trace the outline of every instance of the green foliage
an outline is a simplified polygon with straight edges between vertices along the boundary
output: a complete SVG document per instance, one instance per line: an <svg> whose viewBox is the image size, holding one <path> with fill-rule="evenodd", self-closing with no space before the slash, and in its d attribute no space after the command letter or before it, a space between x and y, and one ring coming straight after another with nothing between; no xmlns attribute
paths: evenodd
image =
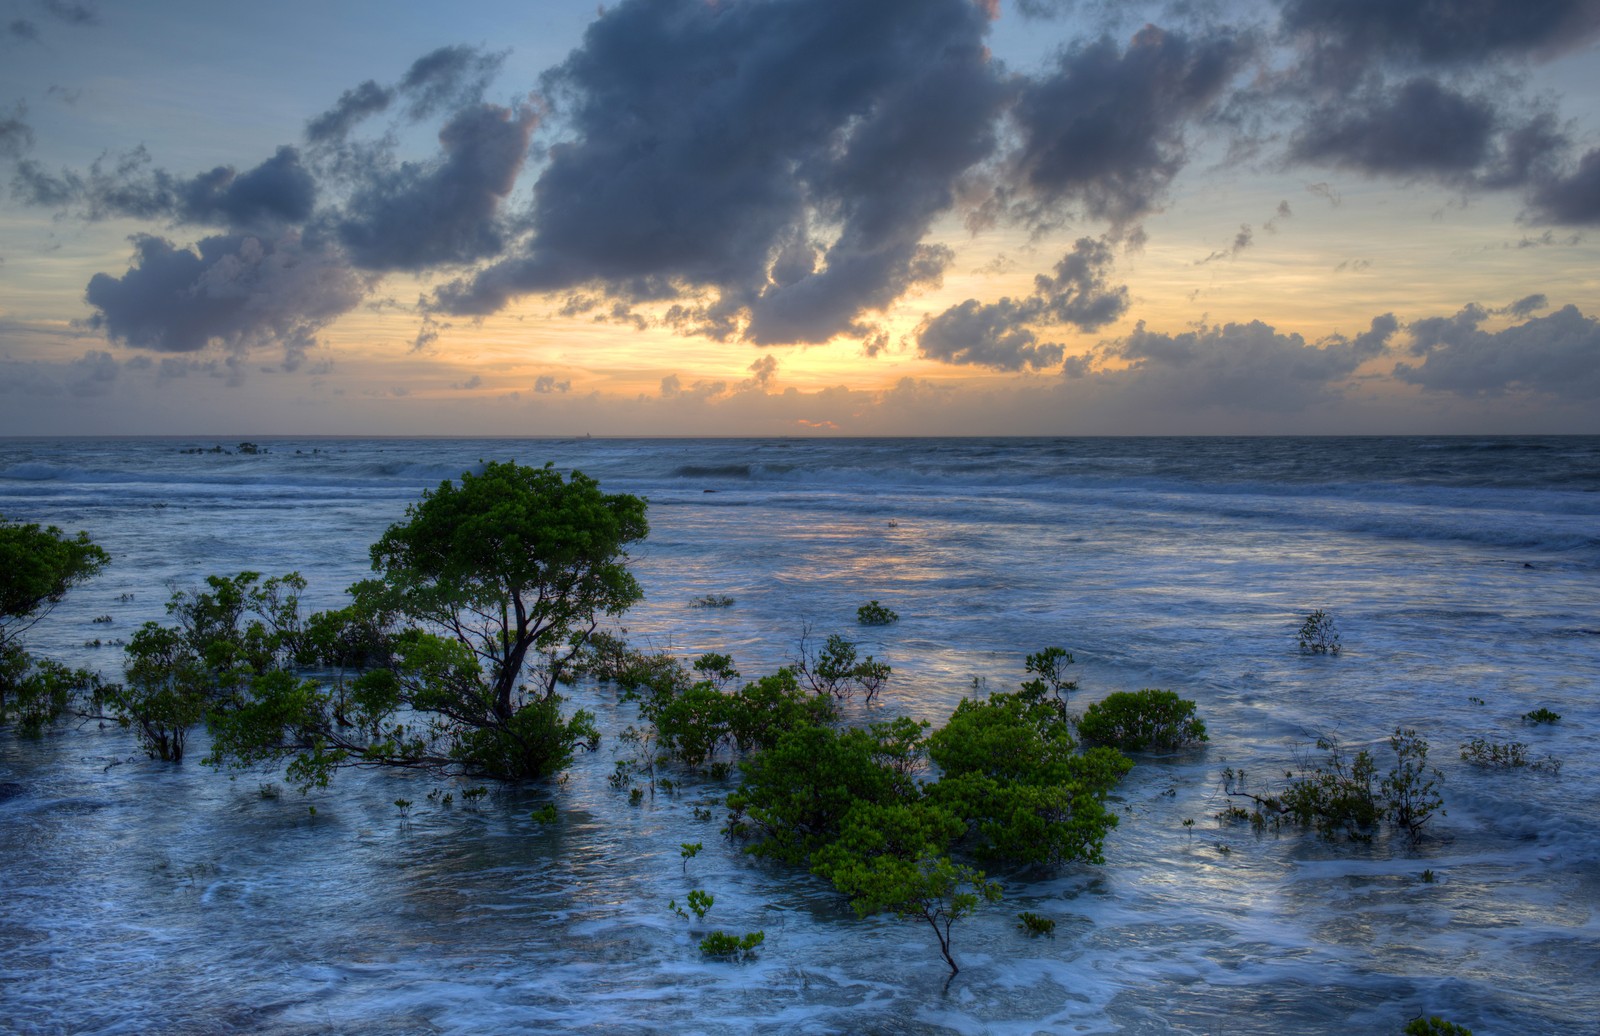
<svg viewBox="0 0 1600 1036"><path fill-rule="evenodd" d="M371 550L373 568L397 595L402 615L471 649L484 671L480 679L495 719L508 719L517 708L518 688L530 650L542 654L545 668L541 697L553 696L556 683L602 615L618 615L643 596L637 583L625 568L626 546L646 536L645 501L625 494L603 494L595 481L576 471L566 480L547 463L542 469L490 461L480 473L464 472L458 484L446 481L407 509L407 520L390 527Z"/></svg>
<svg viewBox="0 0 1600 1036"><path fill-rule="evenodd" d="M1053 937L1056 925L1054 920L1028 911L1024 911L1018 914L1018 928L1032 937L1046 936Z"/></svg>
<svg viewBox="0 0 1600 1036"><path fill-rule="evenodd" d="M38 737L50 725L66 714L84 714L96 711L107 694L117 688L102 682L98 675L84 669L72 669L53 660L33 657L16 641L0 646L0 724L12 723L17 733L25 737Z"/></svg>
<svg viewBox="0 0 1600 1036"><path fill-rule="evenodd" d="M685 871L687 867L687 862L699 854L703 847L703 843L696 842L694 843L680 843L680 853Z"/></svg>
<svg viewBox="0 0 1600 1036"><path fill-rule="evenodd" d="M956 857L978 855L1006 864L1057 865L1070 860L1101 861L1104 835L1117 823L1103 799L1133 764L1113 748L1078 751L1054 684L1042 674L1019 692L963 701L945 726L928 736L925 725L905 718L842 731L815 725L794 728L742 763L744 782L728 799L731 834L752 836L749 852L808 866L848 896L860 915L886 911L923 920L934 930L947 965L956 970L949 943L951 924L999 896L999 886ZM918 780L928 756L944 773L933 783Z"/></svg>
<svg viewBox="0 0 1600 1036"><path fill-rule="evenodd" d="M1561 716L1545 706L1538 709L1522 715L1522 722L1536 724L1552 724L1560 721Z"/></svg>
<svg viewBox="0 0 1600 1036"><path fill-rule="evenodd" d="M202 720L217 680L192 647L182 630L148 622L134 634L126 648L125 684L110 691L107 700L125 726L133 726L148 755L164 761L181 762L188 731Z"/></svg>
<svg viewBox="0 0 1600 1036"><path fill-rule="evenodd" d="M875 626L889 625L897 621L899 617L897 613L873 599L869 603L859 607L857 613L857 620L860 625Z"/></svg>
<svg viewBox="0 0 1600 1036"><path fill-rule="evenodd" d="M1278 831L1287 825L1312 828L1330 840L1343 836L1352 840L1370 841L1378 825L1385 821L1417 842L1423 827L1435 813L1443 813L1438 785L1444 775L1426 766L1428 744L1412 730L1397 728L1388 741L1397 761L1386 777L1377 783L1377 764L1370 752L1361 749L1352 759L1334 737L1319 738L1317 748L1327 753L1323 762L1302 764L1298 773L1290 772L1285 786L1278 794L1259 794L1249 789L1246 774L1230 768L1224 771L1224 792L1250 800L1256 805L1252 811L1231 805L1217 816L1224 821L1247 821L1259 830L1269 826Z"/></svg>
<svg viewBox="0 0 1600 1036"><path fill-rule="evenodd" d="M530 819L542 825L548 825L556 823L559 819L559 813L554 803L547 803L543 806L530 812Z"/></svg>
<svg viewBox="0 0 1600 1036"><path fill-rule="evenodd" d="M57 527L15 523L0 516L0 725L15 723L20 734L34 737L63 714L87 702L92 704L103 687L98 678L85 670L71 670L52 661L33 659L24 648L23 635L60 603L70 589L92 578L109 563L109 556L82 531L71 537Z"/></svg>
<svg viewBox="0 0 1600 1036"><path fill-rule="evenodd" d="M10 644L51 610L71 588L93 578L109 561L109 556L82 531L71 537L57 527L15 523L0 517L0 647Z"/></svg>
<svg viewBox="0 0 1600 1036"><path fill-rule="evenodd" d="M1462 760L1483 768L1505 770L1521 768L1558 774L1562 764L1560 759L1549 756L1538 760L1529 756L1527 744L1515 741L1505 742L1492 741L1481 737L1474 737L1460 746L1460 756Z"/></svg>
<svg viewBox="0 0 1600 1036"><path fill-rule="evenodd" d="M547 778L565 768L578 748L595 748L600 733L587 711L564 716L556 686L576 673L578 659L602 617L619 614L642 595L625 566L626 546L646 535L645 502L633 496L603 494L595 482L576 472L565 479L549 465L537 468L491 463L425 494L370 550L377 577L352 586L350 606L298 623L296 584L267 582L258 594L241 585L245 607L264 618L265 640L233 621L225 581L214 584L214 606L195 611L238 636L207 638L231 646L250 671L226 709L216 710L213 761L245 765L284 758L303 786L325 784L335 769L351 764L423 767L506 780ZM293 665L335 668L332 685L268 677L267 663L286 674ZM361 672L347 683L345 669Z"/></svg>
<svg viewBox="0 0 1600 1036"><path fill-rule="evenodd" d="M1173 691L1144 689L1137 692L1117 692L1090 706L1078 724L1078 732L1088 741L1117 748L1123 751L1138 751L1150 749L1174 749L1191 746L1207 741L1204 723L1195 717L1196 705L1193 701L1179 698Z"/></svg>
<svg viewBox="0 0 1600 1036"><path fill-rule="evenodd" d="M836 634L829 636L821 649L813 651L809 644L809 629L801 637L799 655L793 666L794 673L817 694L825 694L837 699L848 699L858 690L863 693L866 701L871 702L887 681L893 671L887 663L878 662L870 655L863 659L859 658L856 643Z"/></svg>
<svg viewBox="0 0 1600 1036"><path fill-rule="evenodd" d="M1437 786L1443 778L1439 771L1427 767L1428 744L1414 730L1397 728L1388 741L1398 761L1379 786L1386 818L1396 827L1404 830L1413 842L1420 840L1422 828L1436 812L1443 813L1443 802Z"/></svg>
<svg viewBox="0 0 1600 1036"><path fill-rule="evenodd" d="M709 594L692 599L690 603L690 607L701 608L727 608L735 605L735 599L731 596L719 594Z"/></svg>
<svg viewBox="0 0 1600 1036"><path fill-rule="evenodd" d="M693 670L712 683L720 690L740 675L730 655L716 653L708 653L699 657L693 664Z"/></svg>
<svg viewBox="0 0 1600 1036"><path fill-rule="evenodd" d="M1459 1024L1445 1020L1437 1016L1415 1018L1408 1022L1403 1031L1406 1036L1472 1036L1472 1030Z"/></svg>
<svg viewBox="0 0 1600 1036"><path fill-rule="evenodd" d="M714 904L715 900L713 895L703 890L696 889L689 892L686 898L688 913L674 901L669 901L669 908L681 918L687 920L690 912L694 914L695 920L703 920L705 915Z"/></svg>
<svg viewBox="0 0 1600 1036"><path fill-rule="evenodd" d="M1074 657L1062 647L1048 647L1040 652L1026 656L1025 669L1034 677L1022 685L1023 691L1033 697L1041 698L1048 693L1060 703L1063 713L1070 691L1077 689L1077 682L1066 678L1063 667L1074 664Z"/></svg>
<svg viewBox="0 0 1600 1036"><path fill-rule="evenodd" d="M849 897L853 909L862 917L881 912L891 912L901 917L922 919L935 933L941 953L953 976L960 969L951 952L951 926L972 913L983 903L993 903L1001 899L1001 886L987 879L984 873L941 856L906 857L890 851L868 856L838 851L832 846L820 859L816 870Z"/></svg>
<svg viewBox="0 0 1600 1036"><path fill-rule="evenodd" d="M1059 702L1028 691L995 694L985 699L964 698L945 725L929 739L930 754L948 778L977 773L1003 780L1026 779L1045 782L1067 778L1078 749Z"/></svg>
<svg viewBox="0 0 1600 1036"><path fill-rule="evenodd" d="M624 690L624 696L640 702L640 715L652 725L655 744L664 757L695 767L707 764L717 753L728 750L744 753L772 746L781 734L801 726L826 723L833 718L833 704L828 698L803 691L792 670L784 669L729 692L724 687L740 675L728 655L706 654L694 663L693 672L706 678L697 681L679 660L663 654L648 656L607 645L613 656L604 663Z"/></svg>
<svg viewBox="0 0 1600 1036"><path fill-rule="evenodd" d="M1297 635L1300 652L1307 654L1323 654L1337 656L1341 650L1339 634L1333 616L1329 613L1321 609L1310 612L1303 622Z"/></svg>
<svg viewBox="0 0 1600 1036"><path fill-rule="evenodd" d="M855 729L840 731L808 724L781 735L773 746L743 762L744 783L727 801L730 810L760 836L750 851L798 865L807 864L812 853L839 837L847 814L856 806L889 805L916 796L915 782L878 761L881 746L870 731Z"/></svg>
<svg viewBox="0 0 1600 1036"><path fill-rule="evenodd" d="M746 959L754 955L755 951L764 941L764 932L759 930L738 936L717 929L705 937L698 945L704 956L722 959Z"/></svg>

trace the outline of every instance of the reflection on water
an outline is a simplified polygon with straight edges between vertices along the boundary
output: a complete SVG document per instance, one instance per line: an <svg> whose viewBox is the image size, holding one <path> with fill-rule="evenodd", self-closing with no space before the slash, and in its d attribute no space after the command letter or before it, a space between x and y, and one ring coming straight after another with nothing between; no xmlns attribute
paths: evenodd
<svg viewBox="0 0 1600 1036"><path fill-rule="evenodd" d="M1551 471L1591 469L1524 450L1489 460L1458 445L1440 470L1402 463L1420 444L1219 440L1203 443L492 443L334 444L317 457L175 458L171 445L0 445L0 512L89 529L116 563L34 632L39 650L116 674L117 652L81 646L162 616L163 582L246 568L305 573L315 608L338 604L342 587L365 574L365 548L420 490L488 455L579 464L608 488L650 495L653 532L633 561L648 598L627 620L631 636L685 653L728 650L748 677L789 661L802 627L855 634L897 673L871 714L943 720L979 676L999 690L1021 679L1023 655L1058 642L1078 656L1075 710L1111 691L1167 686L1197 700L1214 740L1204 751L1142 761L1114 797L1120 819L1101 866L1004 874L1007 900L956 927L961 973L950 985L926 930L887 918L858 921L827 887L800 872L747 858L718 834L720 786L692 783L633 805L606 782L631 709L595 687L573 693L600 716L609 740L557 786L499 791L469 810L456 783L352 771L307 799L281 787L282 777L151 764L119 728L66 728L37 743L0 740L0 1033L944 1032L1395 1032L1424 1010L1491 1032L1586 1031L1599 1009L1600 733L1591 720L1600 664L1594 597L1595 494L1555 484ZM1395 725L1415 726L1431 740L1449 810L1422 846L1337 844L1217 826L1223 766L1269 778L1302 759L1318 733L1377 748ZM1560 776L1476 772L1455 758L1455 745L1474 735L1520 739L1567 762ZM1337 661L1294 653L1295 623L1312 606L1337 613L1347 649ZM767 933L760 957L738 966L704 961L695 944L711 927ZM666 908L696 887L717 897L704 923L687 924ZM891 627L855 628L854 609L874 598L903 616ZM1014 921L1023 909L1056 919L1054 939L1028 939ZM1520 714L1543 704L1565 716L1556 727L1523 727ZM728 610L688 607L708 592L736 598ZM552 826L530 816L548 801L560 810ZM685 868L682 842L705 845Z"/></svg>

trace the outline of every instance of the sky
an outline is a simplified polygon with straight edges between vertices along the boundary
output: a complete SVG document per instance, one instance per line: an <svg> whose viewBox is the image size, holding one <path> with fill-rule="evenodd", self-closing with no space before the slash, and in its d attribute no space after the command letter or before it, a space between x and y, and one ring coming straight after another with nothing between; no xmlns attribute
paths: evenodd
<svg viewBox="0 0 1600 1036"><path fill-rule="evenodd" d="M1595 0L1173 0L703 0L216 3L212 0L0 0L0 435L926 435L1600 433L1600 3Z"/></svg>

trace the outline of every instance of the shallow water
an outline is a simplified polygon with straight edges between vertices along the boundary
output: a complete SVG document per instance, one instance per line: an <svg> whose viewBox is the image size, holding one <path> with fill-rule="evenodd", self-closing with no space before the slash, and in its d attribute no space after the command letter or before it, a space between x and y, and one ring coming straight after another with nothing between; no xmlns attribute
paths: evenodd
<svg viewBox="0 0 1600 1036"><path fill-rule="evenodd" d="M489 458L581 468L608 489L649 496L652 533L632 559L648 599L626 617L630 636L686 653L728 651L749 677L788 661L802 628L855 635L896 674L870 714L943 720L977 677L996 690L1016 685L1026 653L1059 643L1077 656L1075 710L1112 691L1165 686L1197 701L1213 737L1204 751L1141 762L1115 796L1121 819L1101 865L1005 876L1006 901L956 926L961 973L949 986L931 934L906 921L856 919L834 893L804 874L748 859L718 835L720 786L701 783L633 805L607 782L618 746L614 735L555 787L500 791L468 810L455 783L353 772L308 799L278 788L279 776L150 763L121 729L65 728L34 744L0 734L0 781L21 786L0 808L0 1032L498 1033L512 1030L638 1032L1395 1032L1422 1011L1489 1032L1585 1031L1600 1009L1600 768L1594 707L1600 667L1600 439L264 441L268 455L179 454L211 440L0 440L0 514L88 530L115 563L31 632L33 650L119 675L118 639L161 612L168 590L214 573L301 571L312 607L337 606L343 587L367 574L366 548L421 490ZM1224 766L1270 776L1308 755L1319 733L1378 748L1397 724L1430 740L1449 809L1415 850L1399 839L1352 846L1217 825ZM1479 772L1456 759L1456 746L1479 734L1563 758L1561 774ZM711 927L767 933L759 958L737 966L703 961L694 944ZM1346 650L1336 659L1300 656L1293 633L1313 607L1336 614ZM576 691L612 736L634 718L601 689ZM666 906L697 886L717 896L704 925L681 922ZM871 598L901 613L893 627L858 628L853 612ZM1029 939L1014 927L1020 909L1057 919L1054 939ZM1555 726L1525 727L1518 717L1542 705L1564 716ZM708 592L736 598L728 610L689 607ZM547 800L562 816L551 828L528 819ZM680 842L706 846L685 867Z"/></svg>

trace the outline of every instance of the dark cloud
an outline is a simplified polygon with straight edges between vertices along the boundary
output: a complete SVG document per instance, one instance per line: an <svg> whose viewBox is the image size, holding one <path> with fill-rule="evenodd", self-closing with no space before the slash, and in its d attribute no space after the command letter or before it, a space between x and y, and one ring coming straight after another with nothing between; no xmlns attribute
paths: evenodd
<svg viewBox="0 0 1600 1036"><path fill-rule="evenodd" d="M497 218L500 203L509 193L528 153L529 138L538 120L530 109L511 109L479 104L459 111L439 134L444 158L430 165L406 163L390 170L372 170L359 190L351 197L333 227L357 267L374 270L419 270L443 264L463 263L497 255L504 247L504 232Z"/></svg>
<svg viewBox="0 0 1600 1036"><path fill-rule="evenodd" d="M1585 154L1574 171L1565 176L1548 178L1535 189L1531 198L1530 213L1536 221L1569 225L1600 225L1600 148Z"/></svg>
<svg viewBox="0 0 1600 1036"><path fill-rule="evenodd" d="M1035 279L1035 299L1039 302L1042 315L1051 323L1074 326L1084 332L1094 331L1120 318L1130 306L1126 286L1111 287L1105 282L1114 261L1110 247L1105 241L1080 238L1056 265L1052 276L1038 275Z"/></svg>
<svg viewBox="0 0 1600 1036"><path fill-rule="evenodd" d="M1513 55L1545 56L1578 47L1600 32L1600 7L1591 0L1324 0L1280 0L1282 27L1287 33L1305 38L1327 53L1325 63L1357 68L1372 58L1437 65L1478 65L1494 58Z"/></svg>
<svg viewBox="0 0 1600 1036"><path fill-rule="evenodd" d="M69 364L66 373L67 390L73 395L82 398L102 396L110 392L116 382L120 369L119 365L108 351L88 351L85 355Z"/></svg>
<svg viewBox="0 0 1600 1036"><path fill-rule="evenodd" d="M420 121L440 112L475 106L481 103L489 83L499 71L508 52L488 53L474 47L459 45L439 48L417 59L395 85L386 86L369 79L343 93L333 107L313 118L307 124L305 134L308 143L320 149L340 147L357 124L390 108L399 97L407 101L405 115L412 121Z"/></svg>
<svg viewBox="0 0 1600 1036"><path fill-rule="evenodd" d="M191 353L215 342L237 353L267 343L283 346L288 367L296 366L322 326L358 304L367 286L329 252L305 245L293 235L274 241L238 234L203 238L194 250L179 248L163 238L147 235L136 236L134 265L120 278L98 273L88 284L85 300L98 311L89 323L125 346L162 352Z"/></svg>
<svg viewBox="0 0 1600 1036"><path fill-rule="evenodd" d="M128 218L217 225L244 228L303 221L310 216L315 202L316 183L294 148L281 147L273 157L241 174L228 165L186 179L152 166L147 152L142 146L113 160L104 156L92 163L86 176L66 168L54 175L33 161L20 162L13 180L13 194L28 205L55 208L79 206L87 219Z"/></svg>
<svg viewBox="0 0 1600 1036"><path fill-rule="evenodd" d="M33 146L35 137L32 130L25 120L26 111L20 107L11 116L0 117L0 157L19 158Z"/></svg>
<svg viewBox="0 0 1600 1036"><path fill-rule="evenodd" d="M29 20L19 18L9 22L6 28L6 34L11 38L26 42L33 42L39 39L39 31L37 25Z"/></svg>
<svg viewBox="0 0 1600 1036"><path fill-rule="evenodd" d="M70 25L87 26L99 24L99 14L91 4L68 2L64 0L40 0L38 7L55 18Z"/></svg>
<svg viewBox="0 0 1600 1036"><path fill-rule="evenodd" d="M982 304L972 298L950 308L930 320L918 331L919 349L923 356L951 364L981 366L1004 371L1046 368L1061 364L1065 347L1059 343L1040 342L1036 334L1025 325L1038 320L1038 306L1031 300L1016 301L1004 296L996 303Z"/></svg>
<svg viewBox="0 0 1600 1036"><path fill-rule="evenodd" d="M374 80L367 80L358 86L343 93L334 107L310 120L307 124L305 133L307 141L312 144L326 144L342 141L356 124L368 117L386 110L395 96L392 89L379 86Z"/></svg>
<svg viewBox="0 0 1600 1036"><path fill-rule="evenodd" d="M740 332L755 342L820 341L844 331L860 332L859 313L888 305L915 284L937 280L950 253L921 243L934 218L953 205L956 178L992 152L994 117L1006 94L983 49L986 15L969 0L822 0L710 5L700 0L631 1L610 9L588 28L583 46L544 78L544 90L571 136L550 148L550 160L535 187L534 236L525 252L439 294L440 306L461 313L493 312L517 294L592 286L632 301L687 297L674 317L682 327L726 337Z"/></svg>
<svg viewBox="0 0 1600 1036"><path fill-rule="evenodd" d="M486 53L474 47L459 45L439 48L416 60L402 77L397 89L409 99L408 113L413 120L424 119L440 111L477 104L482 100L485 90L504 62L507 52Z"/></svg>
<svg viewBox="0 0 1600 1036"><path fill-rule="evenodd" d="M778 368L778 362L775 356L767 354L752 362L747 369L752 373L752 380L757 386L764 388L768 387L775 375Z"/></svg>
<svg viewBox="0 0 1600 1036"><path fill-rule="evenodd" d="M1336 396L1338 384L1348 378L1362 362L1383 352L1399 324L1391 314L1374 319L1368 331L1351 339L1337 336L1318 344L1308 344L1299 334L1282 334L1260 321L1207 327L1175 335L1147 331L1142 322L1131 336L1109 346L1105 354L1128 363L1127 369L1103 372L1100 376L1121 386L1130 401L1180 405L1191 410L1209 408L1291 412Z"/></svg>
<svg viewBox="0 0 1600 1036"><path fill-rule="evenodd" d="M1524 318L1548 306L1548 297L1542 293L1534 293L1513 302L1504 307L1490 311L1497 315L1508 315L1520 318Z"/></svg>
<svg viewBox="0 0 1600 1036"><path fill-rule="evenodd" d="M558 380L554 375L544 374L536 377L533 387L533 391L538 394L567 393L571 388L571 380Z"/></svg>
<svg viewBox="0 0 1600 1036"><path fill-rule="evenodd" d="M1196 37L1147 25L1123 51L1109 37L1063 51L1052 74L1026 84L1013 112L1023 138L1018 164L1020 179L1034 198L1047 205L1068 202L1079 204L1089 215L1122 224L1157 208L1172 179L1186 162L1185 127L1214 107L1254 52L1251 38L1223 30Z"/></svg>
<svg viewBox="0 0 1600 1036"><path fill-rule="evenodd" d="M1126 287L1109 287L1105 281L1113 260L1108 244L1084 237L1057 263L1052 276L1036 275L1034 295L1020 300L1005 298L988 305L970 299L928 320L918 331L919 349L924 356L953 364L983 366L998 370L1044 369L1063 362L1064 345L1039 341L1031 325L1071 325L1082 331L1093 331L1120 318L1130 305Z"/></svg>
<svg viewBox="0 0 1600 1036"><path fill-rule="evenodd" d="M1488 157L1497 114L1491 103L1451 91L1432 78L1415 78L1394 91L1375 91L1355 102L1318 110L1308 117L1291 145L1291 158L1305 162L1330 163L1376 174L1466 177L1480 168Z"/></svg>
<svg viewBox="0 0 1600 1036"><path fill-rule="evenodd" d="M218 167L181 185L180 221L219 224L235 227L249 227L277 221L299 223L310 217L315 203L316 185L312 176L301 163L298 151L285 145L271 158L242 174L229 167Z"/></svg>
<svg viewBox="0 0 1600 1036"><path fill-rule="evenodd" d="M1241 224L1230 246L1223 250L1214 251L1203 259L1197 261L1195 265L1201 265L1220 260L1234 258L1252 245L1254 238L1254 232L1250 224ZM1270 220L1267 225L1268 229L1275 229Z"/></svg>
<svg viewBox="0 0 1600 1036"><path fill-rule="evenodd" d="M1470 397L1493 397L1520 390L1563 399L1600 401L1600 322L1569 305L1545 317L1537 317L1496 332L1483 331L1480 326L1491 312L1473 304L1451 317L1428 318L1409 324L1411 355L1423 358L1421 364L1400 363L1394 372L1401 380L1432 390Z"/></svg>

